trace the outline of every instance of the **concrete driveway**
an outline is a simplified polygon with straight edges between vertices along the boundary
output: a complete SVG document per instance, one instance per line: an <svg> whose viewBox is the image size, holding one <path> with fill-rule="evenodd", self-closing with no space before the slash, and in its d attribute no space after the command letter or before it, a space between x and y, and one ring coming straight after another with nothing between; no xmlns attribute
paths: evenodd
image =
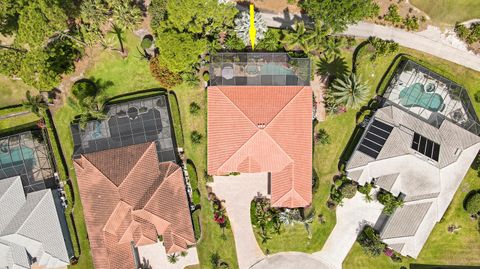
<svg viewBox="0 0 480 269"><path fill-rule="evenodd" d="M140 260L141 263L150 265L152 269L184 269L186 266L191 265L199 264L199 261L197 253L197 249L195 247L187 249L187 255L184 257L179 256L177 262L173 264L168 261L167 255L165 249L162 242L159 243L142 246L138 248Z"/></svg>
<svg viewBox="0 0 480 269"><path fill-rule="evenodd" d="M257 243L250 220L250 204L253 199L260 194L264 197L267 193L268 185L268 173L243 173L236 176L215 176L213 184L209 184L218 198L225 201L226 209L234 235L238 262L240 269L246 269L265 257Z"/></svg>
<svg viewBox="0 0 480 269"><path fill-rule="evenodd" d="M298 252L286 252L269 256L264 259L253 266L251 268L260 269L333 269L330 265L325 263L322 261L314 258L309 254Z"/></svg>

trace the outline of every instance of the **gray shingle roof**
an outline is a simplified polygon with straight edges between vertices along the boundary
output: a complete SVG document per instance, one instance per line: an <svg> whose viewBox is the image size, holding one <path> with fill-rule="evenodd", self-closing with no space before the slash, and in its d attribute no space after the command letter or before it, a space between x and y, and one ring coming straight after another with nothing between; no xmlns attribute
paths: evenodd
<svg viewBox="0 0 480 269"><path fill-rule="evenodd" d="M391 188L397 179L399 175L399 173L393 173L395 174L383 175L376 179L375 183L380 187L388 191L392 190L391 189Z"/></svg>
<svg viewBox="0 0 480 269"><path fill-rule="evenodd" d="M397 208L393 215L389 218L386 224L380 234L381 238L385 239L401 237L413 236L417 230L433 202L424 202L426 203L421 203L405 205L403 207Z"/></svg>
<svg viewBox="0 0 480 269"><path fill-rule="evenodd" d="M39 260L46 260L45 265L65 265L69 264L69 257L59 218L52 193L52 191L48 189L30 193L25 197L20 177L6 179L6 183L0 184L0 194L4 194L0 198L0 208L5 208L15 210L12 218L9 216L9 221L0 231L0 239L3 244L10 246L9 251L10 254L0 253L0 257L3 255L12 256L12 263L18 265L29 263L28 258L25 254L28 250L30 256L35 257ZM18 204L21 206L4 203L7 201L18 200L22 196L25 198ZM5 252L5 249L0 248L0 251Z"/></svg>

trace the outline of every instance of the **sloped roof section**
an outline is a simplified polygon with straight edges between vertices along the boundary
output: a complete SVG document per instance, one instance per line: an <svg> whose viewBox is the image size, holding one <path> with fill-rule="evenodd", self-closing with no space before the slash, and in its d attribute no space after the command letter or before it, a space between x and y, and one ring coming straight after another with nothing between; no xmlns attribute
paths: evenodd
<svg viewBox="0 0 480 269"><path fill-rule="evenodd" d="M272 204L277 207L305 207L311 203L312 153L312 93L310 87L296 86L221 86L208 88L208 173L214 175L223 175L232 172L242 172L246 173L261 172L272 172Z"/></svg>
<svg viewBox="0 0 480 269"><path fill-rule="evenodd" d="M131 242L138 246L155 243L158 234L162 234L164 238L164 243L167 253L171 253L186 250L187 246L193 245L195 241L185 185L181 168L173 162L167 162L159 163L157 155L155 142L152 142L81 155L74 163L81 195L89 238L93 254L95 268L134 268L134 263Z"/></svg>
<svg viewBox="0 0 480 269"><path fill-rule="evenodd" d="M30 267L30 257L35 257L39 266L43 266L46 268L65 266L69 264L69 254L67 248L67 241L63 236L61 223L57 216L57 211L52 191L48 189L29 193L26 197L22 185L20 177L15 177L2 180L0 186L0 208L11 208L10 214L0 215L2 225L0 228L0 257L7 257L6 263L9 268L15 268ZM11 204L5 202L12 202L15 201L19 204Z"/></svg>

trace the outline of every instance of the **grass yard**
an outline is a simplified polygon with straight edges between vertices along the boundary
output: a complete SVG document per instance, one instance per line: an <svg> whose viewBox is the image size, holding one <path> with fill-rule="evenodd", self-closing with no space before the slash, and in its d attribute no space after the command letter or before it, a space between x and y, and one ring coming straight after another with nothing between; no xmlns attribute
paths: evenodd
<svg viewBox="0 0 480 269"><path fill-rule="evenodd" d="M158 87L158 85L153 77L151 77L147 61L139 59L136 50L136 46L140 44L140 39L131 33L127 33L125 46L130 52L127 58L122 58L118 52L106 50L99 54L96 58L92 60L95 64L90 67L86 72L85 77L100 79L104 82L111 82L113 86L106 88L106 93L109 98L123 94ZM77 233L79 237L81 253L78 265L71 266L72 268L87 269L93 268L93 266L87 234L79 192L76 180L71 157L73 153L73 142L70 131L70 124L77 113L67 104L66 104L54 113L54 120L61 143L64 155L69 169L70 179L72 180L75 203L73 211Z"/></svg>
<svg viewBox="0 0 480 269"><path fill-rule="evenodd" d="M217 223L213 222L213 209L207 198L206 179L204 175L206 168L207 155L206 148L207 139L206 138L206 93L202 88L181 85L173 89L178 99L178 104L183 125L184 147L187 158L193 161L196 167L198 178L198 188L201 194L201 204L200 219L202 231L202 236L197 245L198 253L202 269L212 268L210 261L211 254L217 252L222 259L229 263L230 268L238 268L233 234L230 229L225 229L226 240L222 238L222 230ZM190 138L190 133L195 130L204 135L200 144L193 144ZM200 105L201 109L196 115L192 115L189 111L189 106L191 102L195 102Z"/></svg>
<svg viewBox="0 0 480 269"><path fill-rule="evenodd" d="M112 83L112 85L106 89L106 94L113 97L121 94L153 88L158 88L159 86L155 79L150 74L149 65L147 61L141 58L136 48L140 46L141 40L131 32L127 32L125 46L128 51L128 56L123 59L117 51L105 50L91 61L95 63L85 72L85 78L92 78L101 79L102 82L107 83ZM119 47L116 43L113 47Z"/></svg>
<svg viewBox="0 0 480 269"><path fill-rule="evenodd" d="M442 222L436 225L418 259L404 258L402 264L392 262L390 258L383 255L376 258L370 258L364 254L359 244L355 243L343 264L343 268L397 269L402 265L406 266L410 263L443 264L475 265L480 263L480 256L472 253L480 253L480 233L476 230L477 222L471 221L468 215L463 209L462 204L465 196L470 190L480 188L480 181L475 172L470 170L458 190L449 208L445 214ZM450 62L411 49L401 48L399 52L411 55L413 59L429 68L462 85L468 90L470 97L480 88L480 73ZM376 88L395 56L393 55L379 58L373 63L368 60L369 54L360 52L357 61L357 72L365 78L369 78L369 85ZM452 224L459 225L463 228L454 234L447 233L447 227ZM480 112L480 104L471 99L478 116Z"/></svg>
<svg viewBox="0 0 480 269"><path fill-rule="evenodd" d="M447 25L453 25L457 22L461 22L466 21L471 19L480 18L480 1L476 0L410 0L410 3L428 14L434 23L442 26Z"/></svg>
<svg viewBox="0 0 480 269"><path fill-rule="evenodd" d="M38 93L38 91L32 87L27 85L20 80L14 80L10 78L0 74L0 97L1 95L0 102L0 107L2 107L21 103L21 101L25 98L25 94L29 89L33 93Z"/></svg>
<svg viewBox="0 0 480 269"><path fill-rule="evenodd" d="M28 112L28 113L8 118L2 119L0 119L0 130L4 131L4 130L13 128L19 126L38 121L39 117L36 115L32 113Z"/></svg>

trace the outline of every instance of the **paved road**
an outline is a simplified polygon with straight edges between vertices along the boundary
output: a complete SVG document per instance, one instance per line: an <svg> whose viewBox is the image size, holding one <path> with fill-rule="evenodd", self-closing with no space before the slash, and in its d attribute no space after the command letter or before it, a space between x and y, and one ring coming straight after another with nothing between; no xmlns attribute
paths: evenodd
<svg viewBox="0 0 480 269"><path fill-rule="evenodd" d="M250 220L250 206L252 199L260 194L266 195L268 186L268 173L257 173L253 174L243 173L237 176L215 176L213 184L211 184L213 191L220 200L225 200L226 209L234 235L238 262L240 269L247 269L254 264L265 257L257 243Z"/></svg>
<svg viewBox="0 0 480 269"><path fill-rule="evenodd" d="M253 266L252 269L315 269L332 269L331 266L319 260L312 258L312 255L304 253L298 252L286 252L277 254L267 257Z"/></svg>
<svg viewBox="0 0 480 269"><path fill-rule="evenodd" d="M480 71L480 57L472 53L457 48L447 44L445 42L441 42L440 37L435 38L425 34L405 31L397 28L378 25L371 23L361 22L355 25L351 25L343 34L344 35L366 38L374 36L384 39L393 40L403 46L424 52L435 56L467 67L475 70ZM262 12L262 16L268 26L275 28L291 28L296 20L301 20L310 21L308 17L303 14L294 14L287 12L278 14L272 13ZM236 5L241 11L244 7Z"/></svg>

